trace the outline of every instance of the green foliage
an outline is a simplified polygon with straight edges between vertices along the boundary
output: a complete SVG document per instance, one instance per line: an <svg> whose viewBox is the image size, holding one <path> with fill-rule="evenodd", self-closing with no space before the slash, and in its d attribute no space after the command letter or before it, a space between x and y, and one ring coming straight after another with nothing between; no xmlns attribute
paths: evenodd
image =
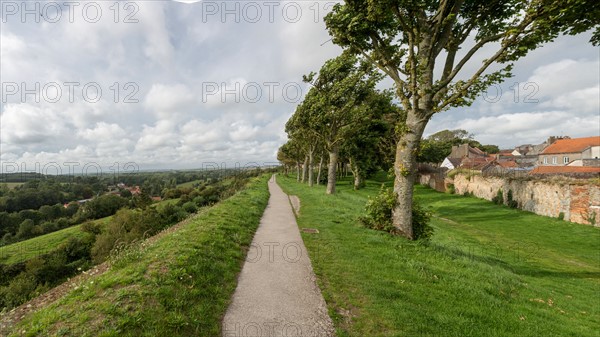
<svg viewBox="0 0 600 337"><path fill-rule="evenodd" d="M92 221L86 221L80 227L83 232L89 233L93 235L97 235L101 233L102 229L102 227L98 222Z"/></svg>
<svg viewBox="0 0 600 337"><path fill-rule="evenodd" d="M455 188L454 184L448 184L446 187L446 193L453 194L455 194Z"/></svg>
<svg viewBox="0 0 600 337"><path fill-rule="evenodd" d="M559 212L558 217L559 220L564 220L565 215L564 212Z"/></svg>
<svg viewBox="0 0 600 337"><path fill-rule="evenodd" d="M504 198L503 193L501 189L500 188L497 192L496 196L492 198L492 202L498 205L500 205L504 204Z"/></svg>
<svg viewBox="0 0 600 337"><path fill-rule="evenodd" d="M97 219L109 216L114 214L120 209L128 205L128 200L117 195L111 194L107 194L95 198L82 205L79 211L82 217L88 219Z"/></svg>
<svg viewBox="0 0 600 337"><path fill-rule="evenodd" d="M182 205L183 210L188 213L195 213L197 210L197 205L193 201L189 201Z"/></svg>
<svg viewBox="0 0 600 337"><path fill-rule="evenodd" d="M513 194L512 190L509 189L508 193L507 194L507 199L506 203L508 207L513 208L518 208L518 202L515 200L513 200Z"/></svg>
<svg viewBox="0 0 600 337"><path fill-rule="evenodd" d="M365 227L390 233L395 235L399 234L398 229L392 224L392 211L397 204L397 195L389 188L385 188L383 184L379 193L373 198L369 198L365 206L366 211L364 216L359 217L359 220ZM433 234L433 229L429 224L431 215L415 200L413 200L412 216L413 224L413 233L415 240L429 240Z"/></svg>

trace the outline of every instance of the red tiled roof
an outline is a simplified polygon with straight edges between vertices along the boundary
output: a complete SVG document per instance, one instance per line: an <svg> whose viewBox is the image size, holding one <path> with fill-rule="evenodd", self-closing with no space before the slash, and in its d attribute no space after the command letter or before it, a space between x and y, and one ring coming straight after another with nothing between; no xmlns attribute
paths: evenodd
<svg viewBox="0 0 600 337"><path fill-rule="evenodd" d="M591 146L600 146L600 136L596 136L594 137L590 137L570 139L561 139L556 141L543 150L541 154L551 154L570 153L574 153L581 152L587 148Z"/></svg>
<svg viewBox="0 0 600 337"><path fill-rule="evenodd" d="M600 173L600 167L582 166L536 166L531 172L531 174L549 174L570 173Z"/></svg>
<svg viewBox="0 0 600 337"><path fill-rule="evenodd" d="M501 160L499 161L498 162L499 166L503 167L504 168L517 168L518 166L516 162L512 160Z"/></svg>

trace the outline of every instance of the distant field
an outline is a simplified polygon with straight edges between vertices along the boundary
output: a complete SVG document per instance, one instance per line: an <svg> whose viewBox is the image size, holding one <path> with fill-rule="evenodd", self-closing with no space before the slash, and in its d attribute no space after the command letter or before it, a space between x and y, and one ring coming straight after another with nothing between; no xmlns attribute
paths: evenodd
<svg viewBox="0 0 600 337"><path fill-rule="evenodd" d="M12 264L26 261L37 256L47 253L55 249L61 244L65 242L72 237L78 236L82 233L80 229L81 225L77 225L30 239L1 247L0 248L0 263L5 264ZM108 222L111 217L108 217L97 220L93 222L104 224Z"/></svg>
<svg viewBox="0 0 600 337"><path fill-rule="evenodd" d="M3 183L1 184L6 184L9 189L14 189L16 187L23 185L23 183L9 182L7 183Z"/></svg>

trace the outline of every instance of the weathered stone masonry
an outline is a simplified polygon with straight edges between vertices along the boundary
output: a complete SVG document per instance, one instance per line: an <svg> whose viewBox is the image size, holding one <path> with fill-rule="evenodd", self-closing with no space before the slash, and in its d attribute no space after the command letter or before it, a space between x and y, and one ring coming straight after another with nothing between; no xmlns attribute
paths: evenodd
<svg viewBox="0 0 600 337"><path fill-rule="evenodd" d="M580 185L548 181L527 181L494 177L483 177L479 175L467 176L458 173L453 179L445 178L435 174L422 174L420 178L420 183L431 187L439 191L444 191L449 184L454 184L455 194L463 194L468 191L475 196L483 199L490 200L497 195L498 190L502 190L506 202L508 191L512 189L513 199L517 201L521 209L541 215L557 218L562 213L565 220L578 223L589 224L600 227L600 186L592 185Z"/></svg>

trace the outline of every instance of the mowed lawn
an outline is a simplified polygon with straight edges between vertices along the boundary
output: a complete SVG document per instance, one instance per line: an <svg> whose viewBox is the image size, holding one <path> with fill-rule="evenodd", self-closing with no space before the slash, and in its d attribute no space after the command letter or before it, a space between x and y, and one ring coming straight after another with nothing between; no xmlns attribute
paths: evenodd
<svg viewBox="0 0 600 337"><path fill-rule="evenodd" d="M600 229L571 223L497 205L475 198L445 194L420 186L416 186L416 195L433 213L432 224L436 231L430 244L417 243L361 227L356 218L363 213L367 195L376 195L383 181L368 181L365 190L353 191L349 180L338 182L338 195L326 196L323 186L308 187L291 178L279 177L278 181L287 193L300 196L301 202L298 227L319 228L320 234L302 234L310 255L317 278L340 336L600 336Z"/></svg>

